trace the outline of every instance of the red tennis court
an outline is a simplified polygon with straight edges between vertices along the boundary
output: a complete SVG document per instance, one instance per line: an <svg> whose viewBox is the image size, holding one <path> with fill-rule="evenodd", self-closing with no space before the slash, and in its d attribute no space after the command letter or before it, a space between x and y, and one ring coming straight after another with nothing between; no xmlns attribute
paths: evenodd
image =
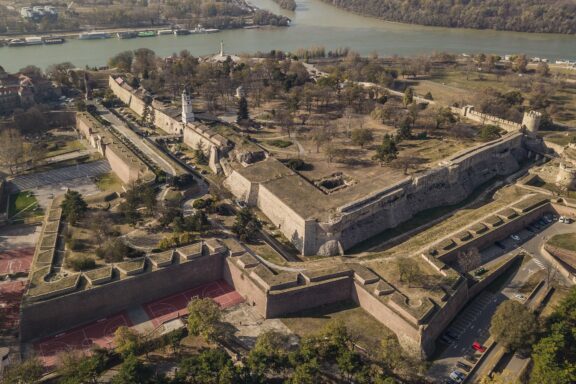
<svg viewBox="0 0 576 384"><path fill-rule="evenodd" d="M207 298L211 298L222 308L227 308L240 303L244 301L243 297L224 281L215 281L186 291L145 304L144 308L155 328L165 322L187 314L186 306L193 297Z"/></svg>
<svg viewBox="0 0 576 384"><path fill-rule="evenodd" d="M2 329L7 330L16 329L18 325L20 302L26 288L26 285L24 281L10 281L6 282L0 283L0 310L3 314L5 316L2 325Z"/></svg>
<svg viewBox="0 0 576 384"><path fill-rule="evenodd" d="M122 326L131 326L132 324L125 312L117 315L99 320L83 327L79 327L45 339L34 344L34 348L38 356L43 362L45 366L50 367L54 366L57 362L58 354L65 351L74 350L81 350L88 352L95 347L114 348L113 339L115 330Z"/></svg>
<svg viewBox="0 0 576 384"><path fill-rule="evenodd" d="M25 273L29 271L33 256L34 252L34 248L22 248L1 252L0 253L0 275L4 275L18 273Z"/></svg>

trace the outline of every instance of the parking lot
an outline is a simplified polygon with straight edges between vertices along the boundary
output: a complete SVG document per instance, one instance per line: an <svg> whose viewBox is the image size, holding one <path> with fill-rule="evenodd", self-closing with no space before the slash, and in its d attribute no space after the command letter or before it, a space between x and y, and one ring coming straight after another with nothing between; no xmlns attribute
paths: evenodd
<svg viewBox="0 0 576 384"><path fill-rule="evenodd" d="M466 374L465 370L457 366L458 362L463 363L471 367L474 365L464 358L468 355L480 355L472 349L472 344L476 341L483 345L489 337L489 330L491 319L500 303L508 299L518 300L522 302L526 300L525 296L520 294L520 290L530 278L536 273L547 268L549 264L542 254L541 250L546 240L557 234L567 233L576 231L576 224L569 224L552 221L538 228L533 227L524 229L514 234L515 239L511 236L501 240L481 252L483 266L489 271L492 266L498 264L502 258L522 251L533 257L526 260L515 272L511 279L497 293L486 289L470 302L460 313L448 327L438 342L438 347L441 351L428 373L429 377L437 382L448 382L450 373L456 370Z"/></svg>

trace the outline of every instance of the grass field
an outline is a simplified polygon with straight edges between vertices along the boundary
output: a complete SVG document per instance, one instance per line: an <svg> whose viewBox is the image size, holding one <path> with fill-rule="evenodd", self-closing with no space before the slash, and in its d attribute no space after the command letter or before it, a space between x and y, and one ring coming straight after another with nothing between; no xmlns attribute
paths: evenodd
<svg viewBox="0 0 576 384"><path fill-rule="evenodd" d="M33 213L35 214L38 213L36 208L38 203L36 197L32 193L28 192L21 192L19 193L10 195L10 200L8 208L8 216L11 217L18 214L23 218L28 216ZM27 208L29 208L21 214L18 213Z"/></svg>
<svg viewBox="0 0 576 384"><path fill-rule="evenodd" d="M102 191L120 191L122 186L120 179L112 172L105 174L98 177L95 181L98 188Z"/></svg>
<svg viewBox="0 0 576 384"><path fill-rule="evenodd" d="M571 251L576 252L576 233L568 233L566 234L562 234L556 235L551 238L548 243L553 246Z"/></svg>

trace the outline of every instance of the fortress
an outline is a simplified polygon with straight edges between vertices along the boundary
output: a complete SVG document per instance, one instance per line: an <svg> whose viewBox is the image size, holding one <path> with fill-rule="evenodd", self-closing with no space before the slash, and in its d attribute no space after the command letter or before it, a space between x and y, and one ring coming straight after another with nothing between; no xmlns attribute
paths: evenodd
<svg viewBox="0 0 576 384"><path fill-rule="evenodd" d="M355 245L387 229L395 227L422 211L437 207L456 204L468 197L476 188L497 177L510 175L520 169L520 165L529 159L541 118L540 113L531 111L525 114L523 125L476 112L472 106L452 109L465 118L482 123L495 124L509 133L497 140L466 149L442 161L434 168L424 173L402 179L382 180L378 183L373 180L356 180L348 185L345 175L331 175L327 183L337 188L323 188L327 181L313 182L287 167L280 161L268 156L252 156L256 161L240 162L225 158L235 146L232 142L204 125L191 122L189 117L177 119L190 113L188 94L183 94L182 112L171 114L154 101L150 104L154 110L155 126L170 134L183 133L183 142L194 149L200 144L210 152L210 167L216 172L223 171L226 177L224 184L238 199L261 210L294 246L304 255L340 255ZM109 85L114 94L141 117L147 104L141 90L134 90L122 78L110 76Z"/></svg>
<svg viewBox="0 0 576 384"><path fill-rule="evenodd" d="M304 255L338 255L358 243L410 219L417 213L431 208L459 203L478 187L496 177L510 175L519 169L522 162L528 159L529 151L524 144L529 138L521 132L515 132L489 143L465 150L441 162L438 167L420 175L408 177L382 189L366 192L370 187L365 179L334 193L327 194L273 158L242 168L237 168L227 176L226 185L236 197L245 201L248 205L258 207Z"/></svg>

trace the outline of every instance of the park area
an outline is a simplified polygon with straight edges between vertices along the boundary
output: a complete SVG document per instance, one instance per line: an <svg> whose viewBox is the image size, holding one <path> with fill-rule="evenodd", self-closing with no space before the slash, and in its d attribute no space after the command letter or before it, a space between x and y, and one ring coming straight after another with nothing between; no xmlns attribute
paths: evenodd
<svg viewBox="0 0 576 384"><path fill-rule="evenodd" d="M236 291L223 281L216 281L199 286L139 306L136 302L134 307L127 310L95 321L89 324L77 327L43 339L34 343L33 347L38 356L47 368L54 368L59 362L59 355L64 352L73 351L81 351L89 354L93 349L98 347L111 349L115 347L114 338L115 331L122 326L137 328L145 331L144 338L149 334L154 334L162 325L179 318L185 318L187 314L187 304L194 298L210 298L223 310L234 306L245 301ZM145 316L141 316L144 312Z"/></svg>

